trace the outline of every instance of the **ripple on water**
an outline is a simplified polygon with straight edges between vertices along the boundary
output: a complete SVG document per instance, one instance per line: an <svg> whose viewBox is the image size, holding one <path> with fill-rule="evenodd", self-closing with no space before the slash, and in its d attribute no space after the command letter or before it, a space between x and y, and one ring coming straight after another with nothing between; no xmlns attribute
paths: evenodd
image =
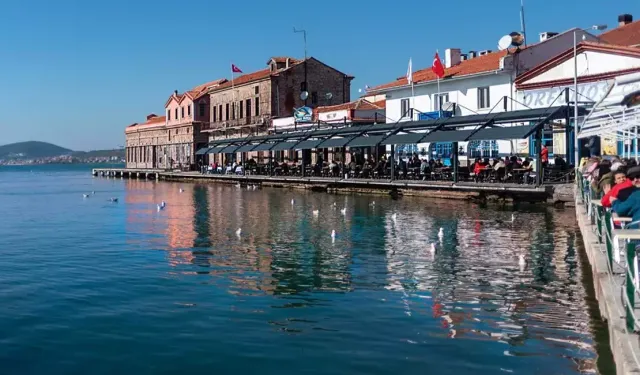
<svg viewBox="0 0 640 375"><path fill-rule="evenodd" d="M497 374L577 373L594 371L596 351L577 248L573 214L546 210L518 212L514 223L510 222L511 212L483 209L463 203L377 197L310 194L278 189L248 190L225 186L204 186L131 180L93 179L82 173L66 171L63 175L18 173L9 181L0 179L0 252L0 282L3 300L0 310L0 345L8 350L0 352L0 358L11 373L129 372L150 373L193 370L247 373L258 367L262 373L416 373ZM164 199L168 207L158 213L155 205ZM524 253L528 264L521 268L517 257ZM83 200L82 193L94 190L98 193ZM106 202L112 195L120 198L117 204ZM446 232L441 241L437 236L440 226ZM432 253L430 243L436 243L437 253Z"/></svg>

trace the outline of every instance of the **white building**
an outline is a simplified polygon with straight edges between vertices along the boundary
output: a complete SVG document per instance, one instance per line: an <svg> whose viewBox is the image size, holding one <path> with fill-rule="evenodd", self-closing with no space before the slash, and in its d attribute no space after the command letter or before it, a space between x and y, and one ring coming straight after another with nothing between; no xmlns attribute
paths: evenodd
<svg viewBox="0 0 640 375"><path fill-rule="evenodd" d="M528 108L517 101L514 82L516 77L537 66L573 45L574 28L561 34L548 32L540 34L540 42L528 46L518 51L483 51L464 54L458 49L446 49L444 55L445 76L439 81L430 67L413 72L413 88L408 84L407 77L400 78L395 81L372 88L366 95L386 95L386 107L387 123L397 121L410 121L413 107L413 121L440 115L440 110L449 111L456 116L462 116L474 114L486 114ZM460 142L458 146L463 152L461 160L478 156L504 156L512 154L530 154L517 146L520 140L504 141L486 141ZM448 159L452 152L452 143L417 144L417 149L423 154ZM590 41L597 41L597 37L586 32L575 29L578 38Z"/></svg>

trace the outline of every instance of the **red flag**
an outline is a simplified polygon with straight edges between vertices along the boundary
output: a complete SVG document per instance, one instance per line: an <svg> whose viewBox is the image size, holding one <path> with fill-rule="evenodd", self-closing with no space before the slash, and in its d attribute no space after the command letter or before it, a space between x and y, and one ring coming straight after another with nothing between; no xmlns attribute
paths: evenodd
<svg viewBox="0 0 640 375"><path fill-rule="evenodd" d="M231 69L232 67L232 72L235 73L242 73L242 70L239 68L234 64L232 64Z"/></svg>
<svg viewBox="0 0 640 375"><path fill-rule="evenodd" d="M439 57L438 53L436 52L431 68L434 73L438 78L442 78L444 76L445 72L444 68Z"/></svg>

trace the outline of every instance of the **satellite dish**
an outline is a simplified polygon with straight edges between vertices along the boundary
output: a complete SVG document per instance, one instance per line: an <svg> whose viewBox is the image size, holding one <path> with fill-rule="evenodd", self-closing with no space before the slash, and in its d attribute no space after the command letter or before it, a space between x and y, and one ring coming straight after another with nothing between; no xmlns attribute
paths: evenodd
<svg viewBox="0 0 640 375"><path fill-rule="evenodd" d="M498 45L499 50L505 50L511 47L519 47L524 44L524 36L517 32L511 32L511 33L500 38Z"/></svg>
<svg viewBox="0 0 640 375"><path fill-rule="evenodd" d="M501 37L499 41L498 42L498 49L502 51L503 50L507 49L511 46L512 40L511 36L510 35L506 35L502 37Z"/></svg>
<svg viewBox="0 0 640 375"><path fill-rule="evenodd" d="M328 100L332 99L333 95L331 92L329 92L325 94L326 99Z"/></svg>
<svg viewBox="0 0 640 375"><path fill-rule="evenodd" d="M455 105L455 103L451 102L444 102L442 105L442 110L445 111L452 111Z"/></svg>
<svg viewBox="0 0 640 375"><path fill-rule="evenodd" d="M300 98L301 100L305 100L307 99L309 95L307 91L302 91L300 94Z"/></svg>

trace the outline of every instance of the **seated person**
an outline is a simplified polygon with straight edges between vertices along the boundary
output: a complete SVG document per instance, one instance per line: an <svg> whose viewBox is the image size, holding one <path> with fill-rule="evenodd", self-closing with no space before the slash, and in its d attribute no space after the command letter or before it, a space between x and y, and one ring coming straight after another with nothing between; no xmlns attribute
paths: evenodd
<svg viewBox="0 0 640 375"><path fill-rule="evenodd" d="M632 180L627 178L624 168L620 168L615 172L613 173L615 185L612 187L604 186L604 192L605 194L601 200L602 206L605 207L611 207L611 198L618 198L620 191L631 188L633 188ZM640 168L634 167L629 170L630 173L634 173L634 175L640 171Z"/></svg>
<svg viewBox="0 0 640 375"><path fill-rule="evenodd" d="M620 216L628 217L632 217L633 224L627 227L634 228L638 228L638 223L640 220L640 168L637 169L631 168L628 173L628 177L633 180L634 189L625 189L633 191L624 201L620 199L621 194L618 195L618 198L612 197L610 199L612 203L612 210Z"/></svg>

